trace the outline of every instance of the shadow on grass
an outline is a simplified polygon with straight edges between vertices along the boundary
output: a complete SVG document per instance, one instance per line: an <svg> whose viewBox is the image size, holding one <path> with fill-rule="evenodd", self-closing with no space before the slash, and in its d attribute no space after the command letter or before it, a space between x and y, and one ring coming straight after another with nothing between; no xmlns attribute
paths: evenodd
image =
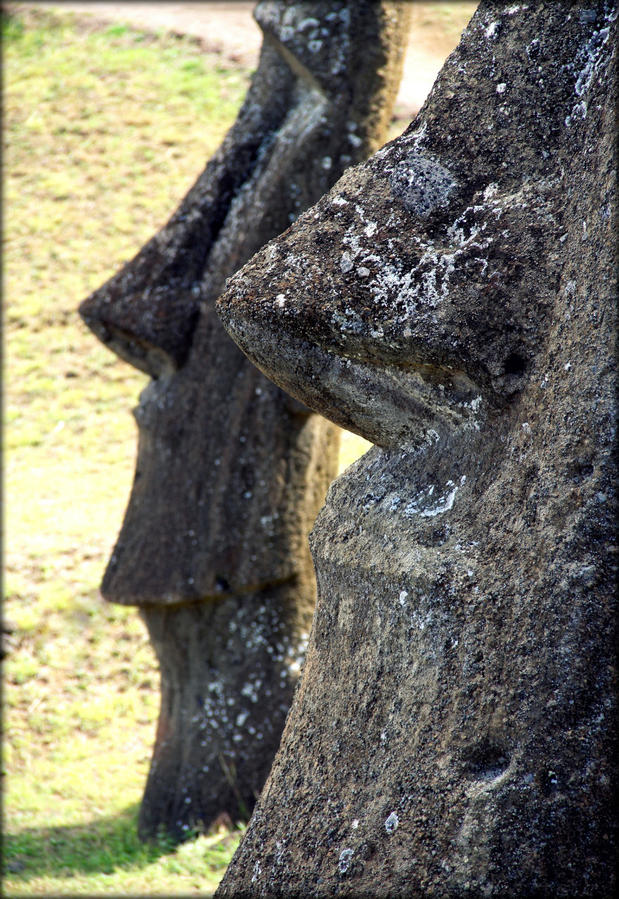
<svg viewBox="0 0 619 899"><path fill-rule="evenodd" d="M128 807L115 816L103 817L82 825L74 825L27 828L15 833L8 833L6 825L2 840L3 876L16 875L22 880L45 875L60 876L101 873L108 874L120 869L140 869L152 863L163 855L173 853L178 845L164 836L154 843L144 844L137 837L138 802Z"/></svg>

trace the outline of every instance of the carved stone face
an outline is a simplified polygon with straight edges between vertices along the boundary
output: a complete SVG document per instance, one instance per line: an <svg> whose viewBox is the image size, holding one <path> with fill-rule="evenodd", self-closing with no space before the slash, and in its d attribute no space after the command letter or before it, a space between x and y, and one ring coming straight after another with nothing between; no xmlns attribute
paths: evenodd
<svg viewBox="0 0 619 899"><path fill-rule="evenodd" d="M211 309L200 316L187 362L180 369L152 381L143 392L135 414L140 432L134 484L121 531L103 581L103 594L109 599L126 603L173 603L217 598L227 594L256 589L291 578L299 568L301 535L319 506L321 486L313 499L308 490L315 450L329 436L316 417L298 411L283 393L252 367L228 338Z"/></svg>
<svg viewBox="0 0 619 899"><path fill-rule="evenodd" d="M425 130L413 128L366 164L345 174L332 191L283 236L260 252L231 282L219 308L229 331L262 370L295 396L375 443L386 446L423 440L429 428L447 432L464 425L472 427L489 413L500 409L521 388L545 327L558 275L557 259L542 259L545 244L561 227L553 214L552 186L549 179L522 185L519 190L488 181L480 190L461 184L441 166L423 207L403 194L399 185L407 176L423 192L428 166L420 166L419 159L433 161L433 153L425 148Z"/></svg>
<svg viewBox="0 0 619 899"><path fill-rule="evenodd" d="M230 334L257 365L283 388L340 424L383 446L424 443L431 431L447 434L461 428L476 428L510 404L528 382L548 330L564 261L558 250L568 233L563 218L565 179L578 120L565 128L577 100L591 25L575 16L566 32L546 21L560 11L532 10L528 18L493 7L472 26L459 56L447 61L426 108L403 135L360 166L345 173L331 191L284 234L261 250L229 283L218 309ZM544 55L535 68L523 62L508 85L492 67L493 52L519 60L525 46ZM597 66L609 49L601 26L590 64ZM466 58L467 98L453 109ZM552 52L574 60L573 66L554 71ZM534 29L543 27L550 36L541 48ZM514 140L514 121L527 141Z"/></svg>
<svg viewBox="0 0 619 899"><path fill-rule="evenodd" d="M421 212L400 194L392 173L402 173L413 156L411 180L423 147L423 134L413 129L372 159L372 163L347 172L332 191L283 236L259 253L231 282L219 308L229 331L262 370L288 391L341 424L382 446L424 441L430 428L446 433L463 426L474 427L489 414L500 410L522 386L544 328L558 276L556 260L547 260L542 270L537 264L545 243L558 229L546 182L499 190L494 182L472 193L451 181L433 207L429 200ZM442 168L440 191L448 179Z"/></svg>
<svg viewBox="0 0 619 899"><path fill-rule="evenodd" d="M386 2L352 4L346 0L310 3L260 2L254 14L265 35L260 63L237 121L169 223L121 271L82 304L81 315L100 338L118 354L153 377L135 413L140 433L136 476L123 527L103 582L103 594L116 602L166 604L218 597L223 593L256 590L294 576L300 556L308 556L303 542L335 467L335 433L256 371L228 338L213 308L227 278L268 240L281 231L334 183L346 166L365 157L380 143L397 88L406 34L407 10ZM317 452L322 439L329 453Z"/></svg>

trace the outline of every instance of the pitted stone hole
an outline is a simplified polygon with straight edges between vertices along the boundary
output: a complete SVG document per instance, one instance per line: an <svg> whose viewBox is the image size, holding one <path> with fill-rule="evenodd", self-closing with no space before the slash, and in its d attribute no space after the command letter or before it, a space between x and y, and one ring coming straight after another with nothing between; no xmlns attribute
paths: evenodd
<svg viewBox="0 0 619 899"><path fill-rule="evenodd" d="M504 373L508 375L515 375L519 376L525 373L526 367L526 361L519 353L511 353L505 361L504 368Z"/></svg>
<svg viewBox="0 0 619 899"><path fill-rule="evenodd" d="M502 775L509 766L510 758L508 751L502 746L495 742L489 740L485 740L468 749L465 754L466 769L469 777L473 780L489 782L496 779Z"/></svg>
<svg viewBox="0 0 619 899"><path fill-rule="evenodd" d="M553 768L549 767L543 769L538 772L537 779L540 790L543 796L547 797L554 794L558 789L558 776L556 771Z"/></svg>
<svg viewBox="0 0 619 899"><path fill-rule="evenodd" d="M217 591L222 592L226 592L230 590L230 586L228 581L224 578L219 575L216 579L216 587Z"/></svg>

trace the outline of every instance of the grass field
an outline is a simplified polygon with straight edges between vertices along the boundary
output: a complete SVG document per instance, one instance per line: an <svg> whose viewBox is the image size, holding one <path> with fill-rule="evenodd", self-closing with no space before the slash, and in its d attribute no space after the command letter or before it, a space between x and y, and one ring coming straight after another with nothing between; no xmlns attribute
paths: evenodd
<svg viewBox="0 0 619 899"><path fill-rule="evenodd" d="M37 11L3 21L5 83L4 182L5 568L4 626L8 653L4 661L4 895L98 894L210 894L222 875L240 835L223 831L174 849L167 844L144 848L136 838L137 812L149 761L158 707L158 669L137 610L103 604L97 587L117 533L132 480L136 434L130 411L147 380L99 345L77 316L77 303L115 271L166 220L223 137L240 104L248 82L249 72L222 69L217 58L205 56L194 43L162 36L156 39L118 27L89 32Z"/></svg>
<svg viewBox="0 0 619 899"><path fill-rule="evenodd" d="M97 586L120 526L133 475L136 431L130 411L147 379L104 349L78 319L77 304L128 259L163 224L197 176L236 115L251 73L225 67L188 39L147 35L119 26L95 30L65 14L59 18L37 9L3 18L4 70L4 329L4 501L4 624L3 887L5 896L60 895L211 895L239 841L239 830L222 830L176 848L165 843L145 848L136 838L137 813L149 762L158 708L158 672L154 655L135 609L104 604ZM341 465L352 462L365 444L346 438Z"/></svg>

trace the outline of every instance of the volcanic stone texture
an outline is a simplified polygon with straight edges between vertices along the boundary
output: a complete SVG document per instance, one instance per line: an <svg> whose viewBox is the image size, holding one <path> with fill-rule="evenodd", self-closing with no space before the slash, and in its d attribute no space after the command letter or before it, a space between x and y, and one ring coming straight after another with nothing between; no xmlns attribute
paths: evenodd
<svg viewBox="0 0 619 899"><path fill-rule="evenodd" d="M616 848L614 762L616 707L616 441L616 9L612 3L482 4L441 72L424 108L403 135L344 176L324 198L231 279L218 307L228 330L263 371L302 401L378 444L333 484L310 538L319 591L305 667L269 779L217 896L614 896Z"/></svg>
<svg viewBox="0 0 619 899"><path fill-rule="evenodd" d="M285 394L256 370L226 335L213 306L227 278L325 192L349 165L365 158L381 145L397 90L407 36L408 8L394 3L345 0L294 3L279 1L258 3L254 16L265 34L260 62L235 125L166 226L120 271L82 304L80 314L101 340L123 358L152 376L136 411L139 440L135 479L123 526L102 583L105 599L140 607L160 663L162 701L153 758L140 813L140 834L150 839L162 828L177 839L211 824L224 811L234 819L248 815L268 773L303 660L316 594L307 536L337 468L339 431L331 424Z"/></svg>

